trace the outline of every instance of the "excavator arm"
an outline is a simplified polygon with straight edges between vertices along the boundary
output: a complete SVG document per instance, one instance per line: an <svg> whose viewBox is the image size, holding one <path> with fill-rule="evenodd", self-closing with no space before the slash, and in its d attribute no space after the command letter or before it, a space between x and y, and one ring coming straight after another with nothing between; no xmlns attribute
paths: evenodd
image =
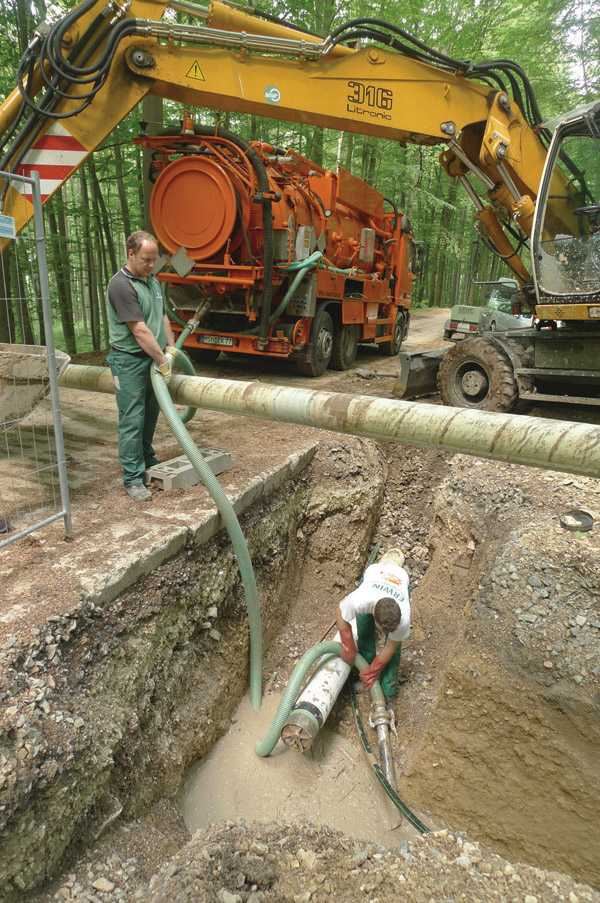
<svg viewBox="0 0 600 903"><path fill-rule="evenodd" d="M460 179L474 203L480 230L523 284L531 277L502 227L516 222L525 236L531 233L535 201L546 155L544 143L499 80L484 73L479 79L441 59L433 65L418 51L416 55L372 46L354 49L341 42L341 29L325 40L215 1L207 9L178 0L170 8L195 12L206 24L178 25L160 0L132 0L131 4L86 0L48 30L39 28L20 67L20 85L0 108L1 170L25 174L39 170L43 202L48 199L148 93L191 106L242 112L424 145L445 144L440 161L448 175ZM2 212L15 215L17 229L21 229L33 213L31 203L16 203L16 190L3 185L0 196ZM484 203L473 187L473 179L484 186L491 203Z"/></svg>

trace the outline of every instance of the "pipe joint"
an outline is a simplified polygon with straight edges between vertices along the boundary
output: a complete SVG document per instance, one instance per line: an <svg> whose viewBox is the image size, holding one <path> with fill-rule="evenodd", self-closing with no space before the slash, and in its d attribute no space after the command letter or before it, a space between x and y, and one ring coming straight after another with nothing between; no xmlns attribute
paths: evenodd
<svg viewBox="0 0 600 903"><path fill-rule="evenodd" d="M378 704L370 715L368 723L371 728L376 728L382 725L394 730L395 733L395 722L394 713L385 707L385 705Z"/></svg>

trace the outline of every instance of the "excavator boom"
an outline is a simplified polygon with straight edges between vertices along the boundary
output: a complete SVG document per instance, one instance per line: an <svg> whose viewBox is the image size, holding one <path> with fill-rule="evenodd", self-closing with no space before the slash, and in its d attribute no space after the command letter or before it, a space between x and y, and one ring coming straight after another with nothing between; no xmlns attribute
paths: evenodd
<svg viewBox="0 0 600 903"><path fill-rule="evenodd" d="M134 0L128 5L107 5L101 0L85 0L47 33L40 28L21 68L21 90L13 92L0 109L1 170L27 174L36 167L40 172L42 197L46 201L147 93L168 98L186 105L248 113L392 139L405 143L446 145L440 162L448 174L461 180L473 198L479 222L522 283L530 277L505 235L495 210L503 209L500 219L515 219L525 234L531 233L534 202L547 151L515 101L502 88L496 91L482 73L481 80L441 59L435 65L419 51L412 55L375 46L354 49L341 42L342 34L324 40L216 1L207 9L180 2L173 7L197 13L205 25L177 25L164 2ZM493 205L482 203L467 179L477 179L487 190ZM15 214L19 230L31 215L30 204ZM11 192L3 189L1 199L3 212L11 213Z"/></svg>

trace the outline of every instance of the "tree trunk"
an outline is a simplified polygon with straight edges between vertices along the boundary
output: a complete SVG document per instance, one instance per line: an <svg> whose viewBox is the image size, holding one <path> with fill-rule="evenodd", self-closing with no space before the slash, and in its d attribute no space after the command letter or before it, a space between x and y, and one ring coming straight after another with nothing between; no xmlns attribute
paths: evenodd
<svg viewBox="0 0 600 903"><path fill-rule="evenodd" d="M14 242L4 250L0 257L0 342L11 343L15 342L15 325L11 291L11 270L12 258L14 251Z"/></svg>
<svg viewBox="0 0 600 903"><path fill-rule="evenodd" d="M16 5L16 12L17 34L19 49L19 57L25 52L29 41L30 23L30 12L26 0L17 0Z"/></svg>
<svg viewBox="0 0 600 903"><path fill-rule="evenodd" d="M71 287L69 276L68 254L66 242L64 215L64 208L61 189L60 188L46 209L50 240L49 250L56 282L57 296L66 351L71 355L77 353L73 318ZM56 207L58 216L54 213Z"/></svg>
<svg viewBox="0 0 600 903"><path fill-rule="evenodd" d="M114 146L115 175L116 177L117 189L121 210L124 231L127 238L132 232L128 203L123 178L123 160L121 148L118 138Z"/></svg>
<svg viewBox="0 0 600 903"><path fill-rule="evenodd" d="M84 241L84 252L89 298L90 329L93 349L100 350L99 311L97 288L97 269L92 248L91 240ZM83 168L79 170L81 185L81 194L84 210L89 211L89 197L88 188L85 176L85 169ZM91 234L88 228L88 235Z"/></svg>
<svg viewBox="0 0 600 903"><path fill-rule="evenodd" d="M440 219L438 270L436 281L436 288L434 293L433 302L435 307L441 307L443 300L445 276L448 257L452 251L448 247L448 235L451 233L453 221L456 211L455 206L457 190L457 179L452 179L449 184L446 201L449 206L445 206L442 211Z"/></svg>
<svg viewBox="0 0 600 903"><path fill-rule="evenodd" d="M98 285L107 286L110 276L107 270L107 256L105 252L104 242L102 233L100 233L100 245L98 249L99 270L98 274L99 280ZM106 308L106 303L100 303L99 306L100 319L103 343L104 347L108 349L109 343L109 331L108 318ZM100 290L99 294L103 301L105 296ZM111 274L115 272L115 270L111 270Z"/></svg>
<svg viewBox="0 0 600 903"><path fill-rule="evenodd" d="M347 140L345 160L343 165L346 170L352 171L352 163L354 144L354 133L346 133Z"/></svg>
<svg viewBox="0 0 600 903"><path fill-rule="evenodd" d="M142 100L142 114L147 123L147 134L151 136L158 134L163 125L163 103L162 98L148 95ZM150 213L150 197L152 190L152 184L148 178L148 174L152 159L152 152L150 148L142 148L143 193L144 229L151 232L152 228Z"/></svg>
<svg viewBox="0 0 600 903"><path fill-rule="evenodd" d="M101 192L94 160L91 154L87 162L89 171L94 205L94 210L98 225L98 230L101 229L104 235L112 272L116 273L118 266L110 224L105 202Z"/></svg>
<svg viewBox="0 0 600 903"><path fill-rule="evenodd" d="M13 289L12 296L15 301L15 318L18 328L21 342L25 344L37 344L34 332L24 286L21 276L20 268L17 263L12 272L12 285Z"/></svg>
<svg viewBox="0 0 600 903"><path fill-rule="evenodd" d="M306 155L308 158L319 166L323 166L324 148L324 135L323 128L316 126L313 129L310 139Z"/></svg>

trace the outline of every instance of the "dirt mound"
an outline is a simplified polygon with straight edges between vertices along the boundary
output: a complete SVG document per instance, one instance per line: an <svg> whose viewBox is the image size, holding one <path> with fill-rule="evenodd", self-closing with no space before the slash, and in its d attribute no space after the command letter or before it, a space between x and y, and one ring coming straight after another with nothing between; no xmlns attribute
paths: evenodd
<svg viewBox="0 0 600 903"><path fill-rule="evenodd" d="M183 903L190 900L200 900L211 903L329 903L332 899L351 903L397 903L401 900L423 903L440 900L486 903L492 899L530 903L600 901L600 894L574 882L571 878L519 864L511 865L485 847L467 841L464 835L440 831L405 844L395 851L353 840L331 830L307 825L274 824L262 826L238 822L230 822L198 833L137 897L149 903Z"/></svg>

